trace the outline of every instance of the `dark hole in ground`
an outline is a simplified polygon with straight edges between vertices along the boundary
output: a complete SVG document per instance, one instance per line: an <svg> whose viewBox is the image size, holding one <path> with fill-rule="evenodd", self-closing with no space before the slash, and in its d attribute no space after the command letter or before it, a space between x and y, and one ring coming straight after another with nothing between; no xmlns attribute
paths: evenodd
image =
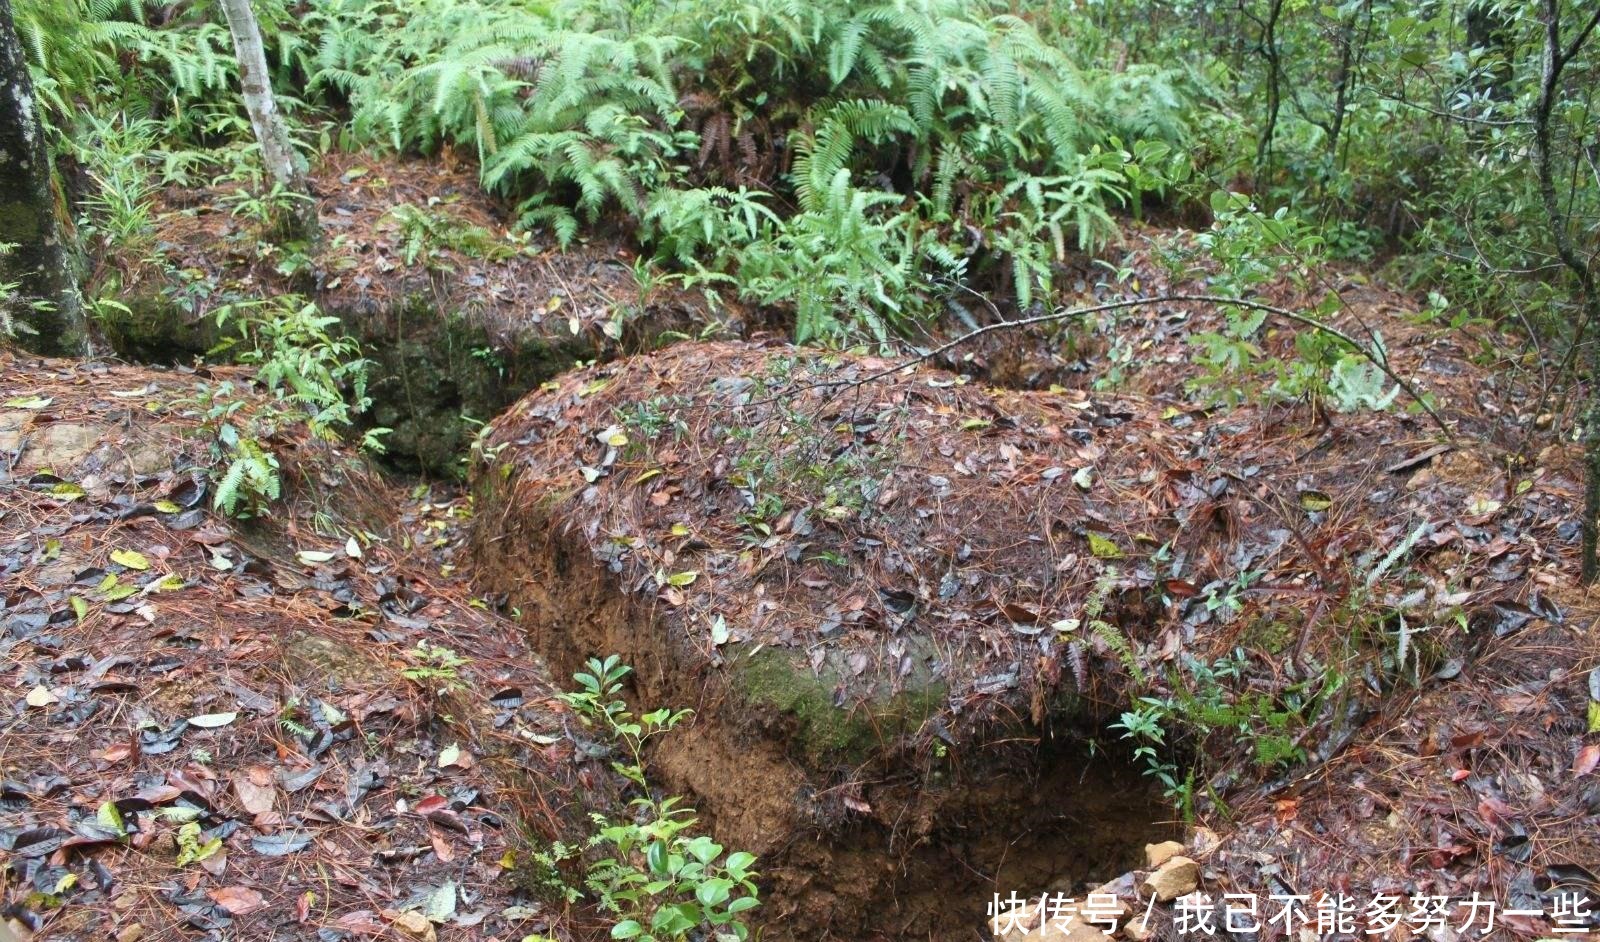
<svg viewBox="0 0 1600 942"><path fill-rule="evenodd" d="M1142 863L1144 845L1180 836L1170 808L1134 768L1104 752L1091 756L1082 744L1057 743L1034 751L1035 766L966 783L964 794L926 822L902 821L898 833L874 822L815 839L813 847L789 847L774 863L764 939L815 939L920 938L940 940L981 940L994 895L1006 900L1014 890L1022 898L1057 891L1079 899Z"/></svg>

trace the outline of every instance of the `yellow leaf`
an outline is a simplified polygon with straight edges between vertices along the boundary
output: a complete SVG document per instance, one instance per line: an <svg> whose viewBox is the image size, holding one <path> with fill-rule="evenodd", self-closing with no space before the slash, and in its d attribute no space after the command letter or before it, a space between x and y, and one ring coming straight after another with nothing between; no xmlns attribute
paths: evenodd
<svg viewBox="0 0 1600 942"><path fill-rule="evenodd" d="M1089 530L1087 537L1094 557L1105 559L1117 559L1123 557L1123 553L1111 539Z"/></svg>
<svg viewBox="0 0 1600 942"><path fill-rule="evenodd" d="M685 572L675 573L668 577L667 582L669 585L677 587L685 587L695 582L699 575L698 571L687 571Z"/></svg>
<svg viewBox="0 0 1600 942"><path fill-rule="evenodd" d="M1329 509L1334 505L1331 497L1323 492L1315 490L1300 491L1299 497L1300 503L1303 509L1309 512L1321 512Z"/></svg>
<svg viewBox="0 0 1600 942"><path fill-rule="evenodd" d="M150 564L146 557L136 551L119 549L112 552L111 557L112 561L131 570L143 571L150 569Z"/></svg>

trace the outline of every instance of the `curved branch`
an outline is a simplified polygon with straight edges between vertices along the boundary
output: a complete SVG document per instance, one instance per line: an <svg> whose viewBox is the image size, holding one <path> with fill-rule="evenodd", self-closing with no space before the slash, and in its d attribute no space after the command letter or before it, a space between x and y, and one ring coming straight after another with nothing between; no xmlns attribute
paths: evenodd
<svg viewBox="0 0 1600 942"><path fill-rule="evenodd" d="M1341 329L1310 316L1273 305L1239 297L1199 294L1165 294L1109 302L988 324L954 338L904 361L857 379L824 381L800 387L800 391L819 388L841 387L850 388L858 387L936 358L956 348L990 333L1117 310L1168 302L1194 302L1230 305L1266 312L1327 334L1350 346L1393 381L1425 411L1450 442L1456 441L1453 432L1412 383L1393 369L1381 349L1369 348ZM778 396L749 403L756 406L772 401Z"/></svg>

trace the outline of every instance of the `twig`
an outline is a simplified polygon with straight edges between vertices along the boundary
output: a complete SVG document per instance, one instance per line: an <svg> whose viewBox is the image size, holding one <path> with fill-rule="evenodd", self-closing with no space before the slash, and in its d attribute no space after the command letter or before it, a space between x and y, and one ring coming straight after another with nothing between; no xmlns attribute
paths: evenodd
<svg viewBox="0 0 1600 942"><path fill-rule="evenodd" d="M1442 418L1408 380L1390 366L1385 355L1362 344L1343 330L1304 314L1249 299L1215 295L1191 294L1166 294L1108 302L987 324L895 365L853 380L826 380L804 386L790 392L804 391L820 388L861 386L933 359L989 333L1152 304L1174 302L1194 302L1231 305L1265 312L1323 332L1349 345L1404 390L1430 417L1450 442L1455 443L1455 436ZM753 406L767 404L778 396L748 403Z"/></svg>

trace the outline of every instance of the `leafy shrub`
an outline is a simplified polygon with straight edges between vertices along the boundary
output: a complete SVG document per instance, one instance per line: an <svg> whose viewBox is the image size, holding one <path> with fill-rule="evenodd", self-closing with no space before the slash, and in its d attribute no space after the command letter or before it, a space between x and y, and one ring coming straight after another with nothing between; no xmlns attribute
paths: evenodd
<svg viewBox="0 0 1600 942"><path fill-rule="evenodd" d="M314 305L293 296L224 306L217 313L219 325L233 325L239 332L213 352L235 351L238 361L256 366L256 379L272 396L265 404L240 397L231 382L201 386L198 402L216 461L214 507L228 515L255 516L264 513L282 493L279 461L266 443L282 425L303 420L314 435L332 439L352 425L353 417L371 405L366 393L367 361L361 358L355 340L331 332L339 319L321 314ZM363 433L362 446L380 452L382 435L389 430L375 427Z"/></svg>
<svg viewBox="0 0 1600 942"><path fill-rule="evenodd" d="M607 855L590 863L586 883L603 909L618 916L610 935L617 940L638 939L659 942L709 936L747 939L750 931L740 916L760 905L753 868L756 858L747 852L724 853L725 848L703 835L690 835L697 821L677 797L655 798L644 775L643 752L644 743L676 727L690 711L658 710L635 717L620 698L621 681L631 670L614 654L603 660L589 658L587 670L573 675L580 689L561 696L586 725L596 727L624 749L627 758L612 765L642 793L631 801L636 813L611 821L596 815L598 830L590 844Z"/></svg>

